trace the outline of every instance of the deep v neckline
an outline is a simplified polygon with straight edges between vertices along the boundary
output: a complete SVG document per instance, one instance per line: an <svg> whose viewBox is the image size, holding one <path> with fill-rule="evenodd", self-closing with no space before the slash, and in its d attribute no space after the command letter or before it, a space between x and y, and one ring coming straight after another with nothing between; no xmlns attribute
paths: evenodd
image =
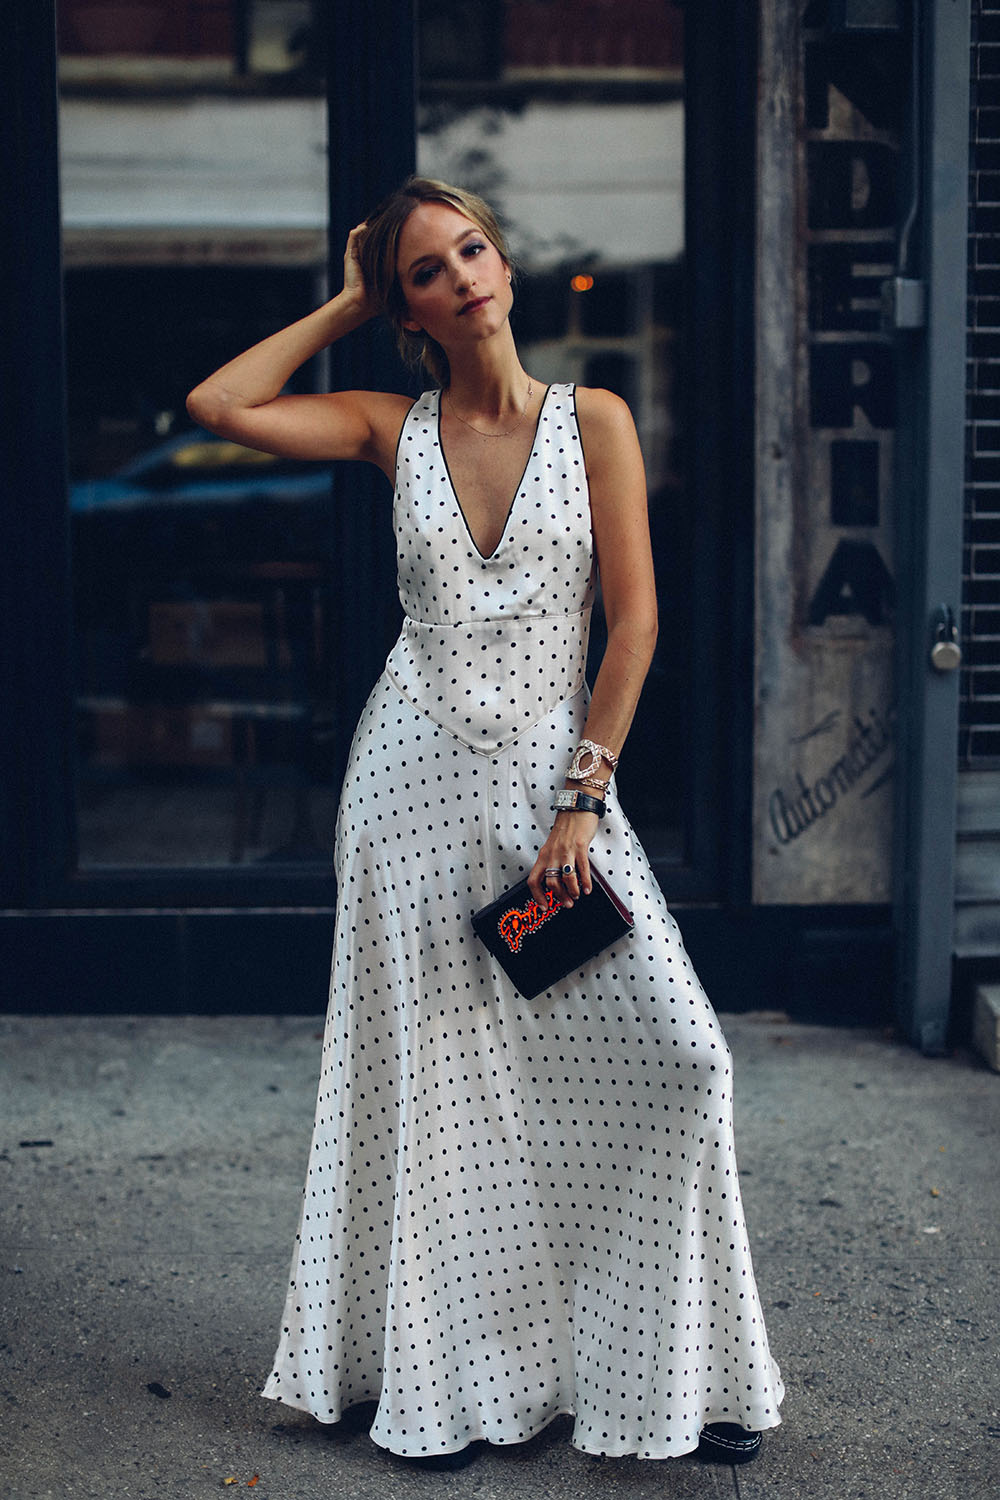
<svg viewBox="0 0 1000 1500"><path fill-rule="evenodd" d="M502 528L495 547L490 553L483 552L474 535L453 478L444 445L441 423L444 391L438 391L437 425L438 429L438 446L458 514L461 518L473 547L480 558L485 561L490 561L496 557L506 538L509 524L526 476L536 452L541 422L552 388L550 383L544 391L537 415L531 445L524 466L505 514Z"/></svg>

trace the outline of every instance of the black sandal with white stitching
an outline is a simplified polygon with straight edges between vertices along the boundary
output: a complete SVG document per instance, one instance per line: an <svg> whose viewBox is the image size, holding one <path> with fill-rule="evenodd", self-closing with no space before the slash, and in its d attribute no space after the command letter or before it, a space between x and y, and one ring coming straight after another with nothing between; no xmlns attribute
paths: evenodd
<svg viewBox="0 0 1000 1500"><path fill-rule="evenodd" d="M756 1457L761 1447L762 1437L760 1432L752 1432L734 1423L713 1423L703 1428L700 1435L698 1454L702 1461L735 1465L750 1462Z"/></svg>

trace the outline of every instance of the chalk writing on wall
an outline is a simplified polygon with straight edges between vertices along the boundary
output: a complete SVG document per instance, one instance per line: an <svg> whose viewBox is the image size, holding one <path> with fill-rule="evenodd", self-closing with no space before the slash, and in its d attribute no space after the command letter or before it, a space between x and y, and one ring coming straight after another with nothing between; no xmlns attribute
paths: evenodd
<svg viewBox="0 0 1000 1500"><path fill-rule="evenodd" d="M800 837L835 808L842 799L853 794L863 798L883 785L891 767L885 764L894 739L894 713L881 714L873 707L865 717L853 715L847 747L816 776L806 779L798 768L791 776L792 790L777 787L771 794L769 808L771 829L779 844L785 845ZM801 738L810 740L811 734L831 730L842 716L835 712ZM867 777L875 767L878 774Z"/></svg>

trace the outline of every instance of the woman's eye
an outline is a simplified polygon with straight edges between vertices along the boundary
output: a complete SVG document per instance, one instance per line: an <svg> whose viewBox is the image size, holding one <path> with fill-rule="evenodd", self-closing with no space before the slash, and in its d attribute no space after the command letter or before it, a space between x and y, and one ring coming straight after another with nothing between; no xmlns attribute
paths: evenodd
<svg viewBox="0 0 1000 1500"><path fill-rule="evenodd" d="M418 285L423 285L430 281L436 272L437 267L432 266L421 268L414 276L414 282Z"/></svg>
<svg viewBox="0 0 1000 1500"><path fill-rule="evenodd" d="M477 254L486 248L484 245L478 242L472 242L463 247L463 255L470 256Z"/></svg>

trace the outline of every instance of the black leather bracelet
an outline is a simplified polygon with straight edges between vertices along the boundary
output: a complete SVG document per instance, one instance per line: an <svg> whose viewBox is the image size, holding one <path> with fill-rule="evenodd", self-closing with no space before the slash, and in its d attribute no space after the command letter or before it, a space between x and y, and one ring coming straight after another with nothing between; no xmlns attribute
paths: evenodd
<svg viewBox="0 0 1000 1500"><path fill-rule="evenodd" d="M550 811L581 811L594 813L599 817L604 817L606 810L606 802L576 790L565 789L556 792Z"/></svg>

